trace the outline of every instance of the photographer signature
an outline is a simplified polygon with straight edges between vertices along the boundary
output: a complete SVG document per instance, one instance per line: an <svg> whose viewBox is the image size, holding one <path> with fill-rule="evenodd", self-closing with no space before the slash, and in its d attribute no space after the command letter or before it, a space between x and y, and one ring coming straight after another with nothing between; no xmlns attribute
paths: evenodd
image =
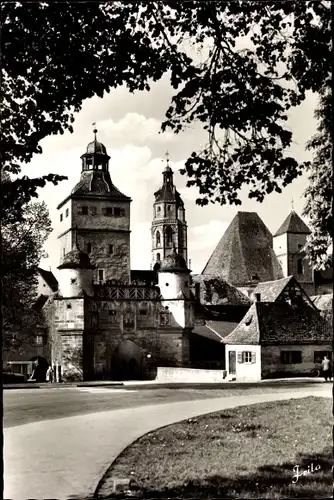
<svg viewBox="0 0 334 500"><path fill-rule="evenodd" d="M318 464L314 466L313 462L307 467L308 468L303 470L299 465L294 465L293 470L294 474L292 479L292 483L296 484L298 481L300 477L304 477L314 473L320 470L321 470L321 466Z"/></svg>

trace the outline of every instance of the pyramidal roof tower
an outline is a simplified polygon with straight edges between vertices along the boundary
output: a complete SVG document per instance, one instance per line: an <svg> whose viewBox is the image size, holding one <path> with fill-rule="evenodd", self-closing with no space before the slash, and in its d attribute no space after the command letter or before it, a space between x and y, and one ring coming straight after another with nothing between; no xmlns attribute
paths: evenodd
<svg viewBox="0 0 334 500"><path fill-rule="evenodd" d="M273 250L273 236L260 218L256 212L238 212L227 229L208 261L202 272L203 275L214 275L222 278L231 284L237 287L254 287L258 282L275 280L283 277L282 271L276 256Z"/></svg>
<svg viewBox="0 0 334 500"><path fill-rule="evenodd" d="M292 210L275 234L274 237L287 233L300 234L304 234L306 235L312 233L308 227L305 223L294 210Z"/></svg>

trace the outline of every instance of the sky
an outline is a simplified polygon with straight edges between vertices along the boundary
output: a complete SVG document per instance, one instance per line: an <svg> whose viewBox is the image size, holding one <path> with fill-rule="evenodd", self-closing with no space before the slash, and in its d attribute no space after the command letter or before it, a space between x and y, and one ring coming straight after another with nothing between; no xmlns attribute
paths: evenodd
<svg viewBox="0 0 334 500"><path fill-rule="evenodd" d="M179 173L190 153L206 141L206 134L199 126L195 126L183 133L175 135L170 132L159 133L160 126L173 94L168 79L152 84L150 91L143 91L132 94L123 86L113 90L102 98L94 97L85 101L81 111L75 115L74 132L45 138L41 143L43 153L34 157L29 165L25 166L23 173L32 177L53 173L68 176L68 180L61 182L58 186L48 185L39 191L39 200L44 200L49 208L53 231L45 246L49 258L41 260L41 267L52 270L58 276L59 254L57 236L59 232L59 217L56 207L69 193L80 178L81 168L80 156L84 153L88 143L93 140L93 121L98 129L98 140L104 144L110 157L109 168L112 180L119 190L132 198L131 209L131 269L149 269L151 258L151 241L150 228L153 210L154 192L162 185L162 171L166 164L165 153L169 152L170 165L175 173L174 182L184 201L188 228L188 255L193 273L200 273L237 211L256 211L270 231L275 232L292 209L292 200L294 209L300 216L305 202L303 193L307 185L307 176L301 176L283 190L282 194L272 193L261 203L248 199L246 190L241 193L242 206L209 204L205 207L196 206L195 202L198 192L196 187L186 188L187 177ZM316 102L316 95L308 94L307 99L290 113L288 124L293 133L293 143L291 151L299 161L309 159L309 153L305 151L305 143L317 129L313 115Z"/></svg>

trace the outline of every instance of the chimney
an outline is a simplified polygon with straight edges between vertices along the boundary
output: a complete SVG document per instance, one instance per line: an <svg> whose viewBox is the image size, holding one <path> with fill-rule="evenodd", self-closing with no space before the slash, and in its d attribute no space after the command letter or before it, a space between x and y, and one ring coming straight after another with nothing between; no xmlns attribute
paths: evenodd
<svg viewBox="0 0 334 500"><path fill-rule="evenodd" d="M261 302L261 294L259 293L255 293L255 301L257 302Z"/></svg>

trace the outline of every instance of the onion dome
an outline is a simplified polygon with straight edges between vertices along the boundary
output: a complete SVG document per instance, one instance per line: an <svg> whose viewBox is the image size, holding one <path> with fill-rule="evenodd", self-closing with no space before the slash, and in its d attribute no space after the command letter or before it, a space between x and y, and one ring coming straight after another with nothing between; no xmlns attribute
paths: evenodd
<svg viewBox="0 0 334 500"><path fill-rule="evenodd" d="M95 140L89 143L86 150L86 153L90 154L94 154L98 153L107 155L107 151L105 146L95 138Z"/></svg>
<svg viewBox="0 0 334 500"><path fill-rule="evenodd" d="M159 270L159 272L177 272L190 273L190 271L187 266L184 258L176 252L176 249L174 245L172 252L162 261L161 266Z"/></svg>

